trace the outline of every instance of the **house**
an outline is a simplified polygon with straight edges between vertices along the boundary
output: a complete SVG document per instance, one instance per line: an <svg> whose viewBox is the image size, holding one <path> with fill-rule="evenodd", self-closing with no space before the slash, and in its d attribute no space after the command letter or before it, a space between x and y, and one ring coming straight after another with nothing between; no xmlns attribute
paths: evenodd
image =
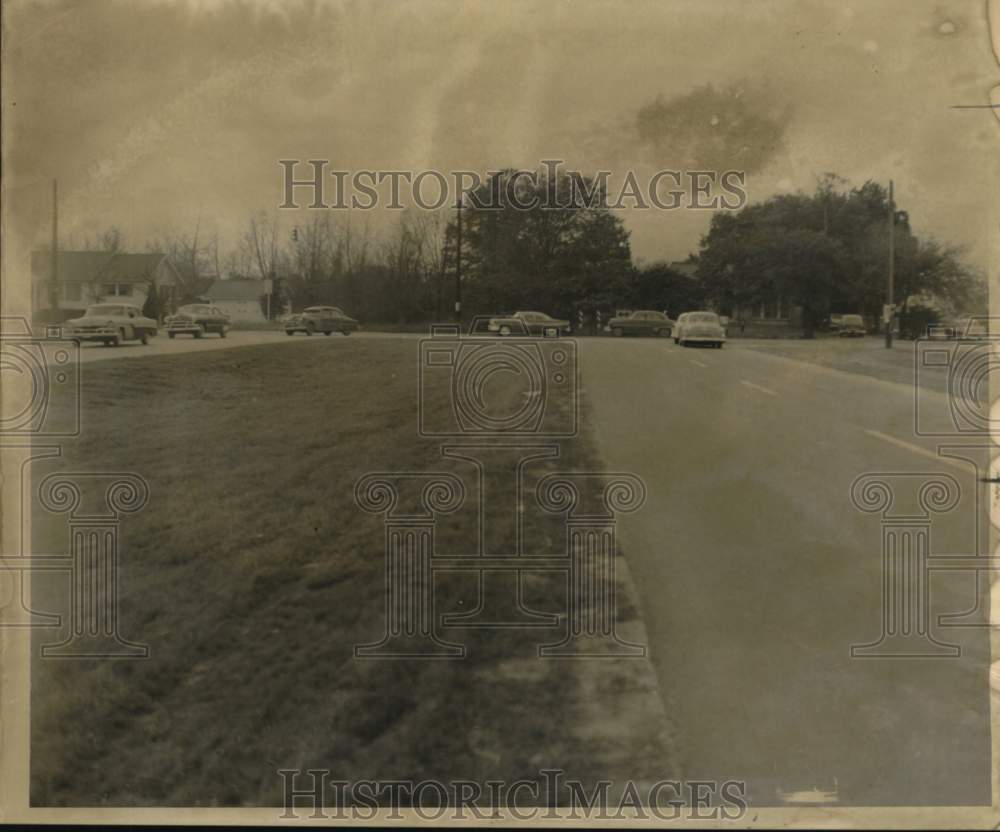
<svg viewBox="0 0 1000 832"><path fill-rule="evenodd" d="M53 304L52 256L50 251L32 251L31 258L32 295L33 314L37 320L59 321L78 316L90 305L101 303L125 303L143 308L152 284L168 306L176 293L180 276L165 253L134 253L99 251L58 251L55 278L56 303Z"/></svg>
<svg viewBox="0 0 1000 832"><path fill-rule="evenodd" d="M235 322L265 322L266 320L260 300L268 293L270 281L250 279L216 279L202 297L226 314Z"/></svg>

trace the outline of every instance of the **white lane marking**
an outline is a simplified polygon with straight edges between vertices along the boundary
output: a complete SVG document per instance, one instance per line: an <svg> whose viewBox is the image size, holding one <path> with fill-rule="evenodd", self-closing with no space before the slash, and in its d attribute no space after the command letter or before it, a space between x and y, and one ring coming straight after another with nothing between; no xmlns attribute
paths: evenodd
<svg viewBox="0 0 1000 832"><path fill-rule="evenodd" d="M688 359L690 363L703 368L706 368L708 365L699 361L692 359Z"/></svg>
<svg viewBox="0 0 1000 832"><path fill-rule="evenodd" d="M970 469L968 464L956 459L945 456L941 456L924 448L878 431L877 430L865 429L865 433L901 448L908 450L936 461L940 463L945 463L961 469L968 474Z"/></svg>
<svg viewBox="0 0 1000 832"><path fill-rule="evenodd" d="M743 385L756 390L772 396L778 396L779 394L774 391L762 386L746 380L742 380L739 382Z"/></svg>
<svg viewBox="0 0 1000 832"><path fill-rule="evenodd" d="M914 386L912 382L906 383L888 380L865 375L860 373L847 371L812 363L804 359L766 352L766 347L762 345L755 345L743 344L736 346L734 341L734 349L751 350L750 354L756 355L766 360L781 361L798 365L802 368L813 372L818 375L824 375L849 381L853 384L862 384L884 388L894 388L912 398L914 394ZM944 399L950 399L948 392L939 392L935 390L921 389L921 395Z"/></svg>

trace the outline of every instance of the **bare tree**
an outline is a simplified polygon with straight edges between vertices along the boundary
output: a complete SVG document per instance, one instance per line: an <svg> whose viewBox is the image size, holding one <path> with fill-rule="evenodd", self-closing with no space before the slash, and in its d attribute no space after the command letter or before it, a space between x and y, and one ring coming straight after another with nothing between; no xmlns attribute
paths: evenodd
<svg viewBox="0 0 1000 832"><path fill-rule="evenodd" d="M356 310L360 307L361 295L360 288L363 274L369 266L371 240L370 227L367 217L361 228L356 228L348 216L347 222L343 224L335 251L339 262L343 264L348 305Z"/></svg>
<svg viewBox="0 0 1000 832"><path fill-rule="evenodd" d="M291 247L291 265L293 272L308 283L317 283L331 280L339 274L340 266L334 226L328 214L313 216L310 223L297 231Z"/></svg>
<svg viewBox="0 0 1000 832"><path fill-rule="evenodd" d="M206 233L202 228L200 213L191 232L170 232L161 240L154 240L148 250L165 252L169 257L179 276L178 301L183 302L196 299L202 295L214 277L218 276L219 250L217 233Z"/></svg>
<svg viewBox="0 0 1000 832"><path fill-rule="evenodd" d="M278 223L274 216L263 211L251 217L239 243L242 254L250 264L252 272L262 279L272 278L278 273L281 260L281 250L278 240Z"/></svg>
<svg viewBox="0 0 1000 832"><path fill-rule="evenodd" d="M454 269L455 249L455 224L450 220L447 210L430 213L423 213L415 220L424 241L422 248L426 278L433 283L434 315L440 321L445 313L443 306L445 291L445 284L449 269Z"/></svg>
<svg viewBox="0 0 1000 832"><path fill-rule="evenodd" d="M118 226L112 225L102 231L85 235L80 250L108 252L113 254L123 251L123 236ZM74 247L74 235L70 235L69 249Z"/></svg>

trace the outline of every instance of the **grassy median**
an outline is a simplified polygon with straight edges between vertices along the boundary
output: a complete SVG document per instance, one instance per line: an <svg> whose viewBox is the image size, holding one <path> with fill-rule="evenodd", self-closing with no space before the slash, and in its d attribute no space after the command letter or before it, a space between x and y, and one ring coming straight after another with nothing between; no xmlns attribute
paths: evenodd
<svg viewBox="0 0 1000 832"><path fill-rule="evenodd" d="M678 775L672 741L648 663L642 660L543 661L536 658L537 643L557 641L560 630L481 629L447 633L469 648L464 661L358 661L353 645L378 640L384 631L383 520L355 505L354 483L369 471L451 471L471 481L469 465L441 458L438 443L416 436L417 344L411 339L325 339L290 350L273 345L92 364L83 367L83 436L66 446L60 470L136 471L150 482L149 505L121 523L121 622L123 635L151 646L148 661L33 661L31 780L33 805L278 805L282 797L278 769L328 768L337 779L541 779L538 770L555 766L578 780L658 779ZM538 571L525 578L526 597L537 610L560 611L566 603L563 575ZM595 470L601 466L594 446L586 436L563 444L562 458L533 467L534 477L553 470ZM439 526L438 551L466 553L476 538L475 519L464 508ZM442 611L470 609L477 599L476 573L447 575L439 588ZM525 539L540 551L560 547L560 529L526 511ZM65 540L65 526L36 522L36 549ZM619 618L626 629L639 623L628 583L620 587ZM36 598L51 600L62 584L43 577L36 582ZM432 410L449 407L448 390L436 390L425 399Z"/></svg>

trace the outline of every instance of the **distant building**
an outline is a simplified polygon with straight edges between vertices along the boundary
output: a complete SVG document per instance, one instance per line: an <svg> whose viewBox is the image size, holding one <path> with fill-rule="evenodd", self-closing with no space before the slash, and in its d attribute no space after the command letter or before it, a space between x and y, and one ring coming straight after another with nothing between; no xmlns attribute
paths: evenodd
<svg viewBox="0 0 1000 832"><path fill-rule="evenodd" d="M78 315L91 305L99 303L126 303L141 308L145 302L151 285L155 284L158 292L169 304L175 293L179 280L178 273L165 253L135 253L96 251L58 251L56 267L57 309L52 308L52 259L50 251L33 251L31 257L32 297L33 313L37 319L61 320Z"/></svg>
<svg viewBox="0 0 1000 832"><path fill-rule="evenodd" d="M269 292L269 281L248 279L220 279L213 282L204 294L204 298L230 317L235 322L266 322L260 300Z"/></svg>

